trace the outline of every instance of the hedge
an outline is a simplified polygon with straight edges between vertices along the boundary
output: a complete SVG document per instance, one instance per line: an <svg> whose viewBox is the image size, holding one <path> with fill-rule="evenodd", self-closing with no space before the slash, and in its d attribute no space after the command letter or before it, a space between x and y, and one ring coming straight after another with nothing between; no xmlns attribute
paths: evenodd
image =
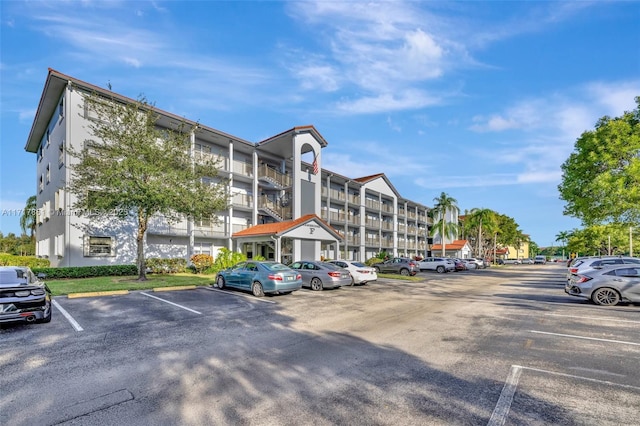
<svg viewBox="0 0 640 426"><path fill-rule="evenodd" d="M149 258L145 260L147 268L150 272L159 274L166 273L172 273L185 272L187 265L187 261L183 258L171 258L167 259L163 258Z"/></svg>
<svg viewBox="0 0 640 426"><path fill-rule="evenodd" d="M39 258L32 256L18 256L6 253L0 253L0 266L23 266L31 268L48 268L50 265L50 261L47 259Z"/></svg>
<svg viewBox="0 0 640 426"><path fill-rule="evenodd" d="M133 276L138 275L138 270L136 265L110 265L108 266L89 266L79 267L39 268L32 268L35 274L44 273L47 279L83 278L97 277L102 276Z"/></svg>

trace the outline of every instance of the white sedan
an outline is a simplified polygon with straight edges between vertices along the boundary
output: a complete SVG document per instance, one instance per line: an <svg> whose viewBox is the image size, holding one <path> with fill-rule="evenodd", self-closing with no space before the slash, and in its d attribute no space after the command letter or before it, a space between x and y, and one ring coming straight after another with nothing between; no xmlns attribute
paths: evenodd
<svg viewBox="0 0 640 426"><path fill-rule="evenodd" d="M328 262L340 267L346 269L350 272L352 279L351 285L358 284L365 284L377 280L377 274L375 268L371 267L359 262L342 260L333 260Z"/></svg>

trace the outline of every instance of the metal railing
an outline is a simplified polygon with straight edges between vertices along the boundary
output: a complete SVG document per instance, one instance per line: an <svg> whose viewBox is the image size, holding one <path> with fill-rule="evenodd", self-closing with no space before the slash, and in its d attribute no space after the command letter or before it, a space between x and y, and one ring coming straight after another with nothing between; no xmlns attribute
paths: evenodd
<svg viewBox="0 0 640 426"><path fill-rule="evenodd" d="M253 177L254 173L253 166L251 163L243 161L238 161L234 160L233 163L233 172L242 175L250 177Z"/></svg>
<svg viewBox="0 0 640 426"><path fill-rule="evenodd" d="M253 196L248 194L234 194L231 201L233 206L240 207L250 208L253 207Z"/></svg>
<svg viewBox="0 0 640 426"><path fill-rule="evenodd" d="M264 179L279 186L283 188L290 187L291 185L291 177L287 174L282 173L269 166L266 164L261 164L258 169L258 179Z"/></svg>
<svg viewBox="0 0 640 426"><path fill-rule="evenodd" d="M271 215L276 218L282 220L287 220L292 219L292 209L290 205L284 206L279 202L274 201L270 199L265 195L262 195L259 199L258 207L266 211Z"/></svg>

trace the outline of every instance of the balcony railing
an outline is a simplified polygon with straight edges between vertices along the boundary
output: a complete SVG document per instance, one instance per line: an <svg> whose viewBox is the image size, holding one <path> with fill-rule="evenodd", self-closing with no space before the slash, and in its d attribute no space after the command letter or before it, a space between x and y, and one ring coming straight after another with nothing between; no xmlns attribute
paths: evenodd
<svg viewBox="0 0 640 426"><path fill-rule="evenodd" d="M393 213L394 209L393 210L393 205L389 204L382 203L382 211L388 213Z"/></svg>
<svg viewBox="0 0 640 426"><path fill-rule="evenodd" d="M408 218L415 219L417 218L417 214L413 211L409 211L407 215Z"/></svg>
<svg viewBox="0 0 640 426"><path fill-rule="evenodd" d="M359 205L360 203L360 196L355 194L348 194L347 196L349 204L350 203Z"/></svg>
<svg viewBox="0 0 640 426"><path fill-rule="evenodd" d="M228 157L222 155L218 155L200 151L194 151L194 158L196 162L201 163L209 162L214 164L217 168L221 170L228 171L228 167L229 159Z"/></svg>
<svg viewBox="0 0 640 426"><path fill-rule="evenodd" d="M234 194L232 197L232 205L235 207L253 208L253 196L248 194Z"/></svg>
<svg viewBox="0 0 640 426"><path fill-rule="evenodd" d="M258 178L263 179L277 186L282 188L286 188L291 186L291 179L290 175L282 173L269 166L266 164L262 164L258 170Z"/></svg>
<svg viewBox="0 0 640 426"><path fill-rule="evenodd" d="M383 221L382 224L382 229L385 230L389 230L389 231L393 230L393 224L394 223L390 222Z"/></svg>
<svg viewBox="0 0 640 426"><path fill-rule="evenodd" d="M368 199L366 199L365 202L365 206L368 208L375 210L380 210L380 202L374 200Z"/></svg>
<svg viewBox="0 0 640 426"><path fill-rule="evenodd" d="M365 221L365 225L369 227L375 228L379 228L380 226L380 220L373 219L369 218L368 217Z"/></svg>
<svg viewBox="0 0 640 426"><path fill-rule="evenodd" d="M358 236L348 236L346 239L348 245L359 245L360 243L360 237Z"/></svg>
<svg viewBox="0 0 640 426"><path fill-rule="evenodd" d="M404 217L406 216L406 212L404 208L399 208L398 211L398 216Z"/></svg>
<svg viewBox="0 0 640 426"><path fill-rule="evenodd" d="M253 177L254 173L253 166L251 163L243 161L238 161L234 160L233 163L233 171L234 173L249 177Z"/></svg>
<svg viewBox="0 0 640 426"><path fill-rule="evenodd" d="M378 238L373 238L369 237L365 239L365 245L370 246L379 246L381 240Z"/></svg>
<svg viewBox="0 0 640 426"><path fill-rule="evenodd" d="M332 200L346 201L346 196L344 192L332 188L329 192L329 195Z"/></svg>
<svg viewBox="0 0 640 426"><path fill-rule="evenodd" d="M258 207L264 210L272 216L280 220L287 220L292 219L292 210L290 205L283 206L281 202L277 202L270 199L265 195L259 198L259 202Z"/></svg>
<svg viewBox="0 0 640 426"><path fill-rule="evenodd" d="M329 217L329 218L332 223L337 222L345 223L346 219L346 214L342 212L330 212Z"/></svg>

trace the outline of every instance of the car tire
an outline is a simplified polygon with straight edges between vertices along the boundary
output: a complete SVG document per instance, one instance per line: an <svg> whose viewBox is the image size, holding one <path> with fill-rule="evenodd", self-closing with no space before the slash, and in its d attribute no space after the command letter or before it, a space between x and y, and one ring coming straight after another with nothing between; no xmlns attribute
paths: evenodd
<svg viewBox="0 0 640 426"><path fill-rule="evenodd" d="M323 290L323 286L322 282L319 278L315 277L311 280L310 285L311 290L316 291L321 291Z"/></svg>
<svg viewBox="0 0 640 426"><path fill-rule="evenodd" d="M404 268L400 270L400 274L403 276L408 276L410 275L410 271L408 269Z"/></svg>
<svg viewBox="0 0 640 426"><path fill-rule="evenodd" d="M617 305L620 301L620 294L614 288L603 287L599 288L593 292L591 297L593 302L598 305L609 306L613 306Z"/></svg>
<svg viewBox="0 0 640 426"><path fill-rule="evenodd" d="M216 284L218 288L219 289L223 289L225 286L225 281L223 277L222 276L218 276L217 281L216 279Z"/></svg>
<svg viewBox="0 0 640 426"><path fill-rule="evenodd" d="M445 268L443 266L439 266L436 268L436 272L439 273L443 273L445 272Z"/></svg>
<svg viewBox="0 0 640 426"><path fill-rule="evenodd" d="M353 275L350 274L351 279L350 286L352 286L353 287L355 283L355 279L354 279Z"/></svg>
<svg viewBox="0 0 640 426"><path fill-rule="evenodd" d="M256 297L263 297L265 294L261 283L256 281L257 282L253 282L251 289L252 289L252 294Z"/></svg>
<svg viewBox="0 0 640 426"><path fill-rule="evenodd" d="M374 266L374 268L377 274L378 273L379 275L380 271L380 268L376 266Z"/></svg>

